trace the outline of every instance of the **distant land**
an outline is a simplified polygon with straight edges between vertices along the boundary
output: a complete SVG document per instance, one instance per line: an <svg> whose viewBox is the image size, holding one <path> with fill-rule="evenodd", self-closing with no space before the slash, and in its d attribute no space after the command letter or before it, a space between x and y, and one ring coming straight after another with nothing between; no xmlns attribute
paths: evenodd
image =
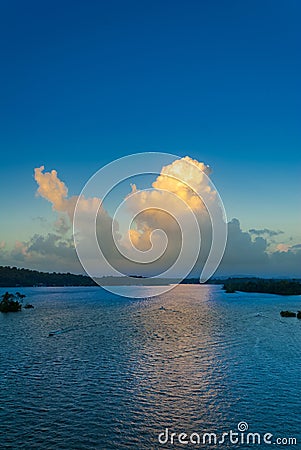
<svg viewBox="0 0 301 450"><path fill-rule="evenodd" d="M0 266L0 287L22 287L45 286L95 286L97 285L89 276L77 275L69 273L60 273L52 272L54 273L43 272L22 268L4 266Z"/></svg>
<svg viewBox="0 0 301 450"><path fill-rule="evenodd" d="M96 286L100 285L104 286L123 285L133 286L137 285L142 286L176 284L180 280L157 278L149 279L144 277L132 275L125 277L104 276L97 279L98 283L86 275L78 275L69 273L43 272L22 268L4 266L0 266L0 287L47 287L80 286ZM223 284L223 289L228 293L235 293L236 291L266 293L282 295L301 295L301 279L270 279L251 277L243 277L227 278L223 278L213 278L207 281L207 284ZM183 284L199 284L199 278L186 278L179 283Z"/></svg>
<svg viewBox="0 0 301 450"><path fill-rule="evenodd" d="M84 275L78 275L69 273L43 272L22 268L6 266L0 266L0 287L43 287L82 286L97 286L100 284L104 286L117 285L164 285L179 282L175 279L164 279L162 278L150 279L143 277L131 275L122 277L106 276L97 278L98 283L88 276ZM199 282L195 279L190 282Z"/></svg>
<svg viewBox="0 0 301 450"><path fill-rule="evenodd" d="M264 293L282 295L301 295L301 284L300 280L290 279L273 279L251 278L229 278L223 281L223 289L228 293L234 293L237 291L247 292Z"/></svg>

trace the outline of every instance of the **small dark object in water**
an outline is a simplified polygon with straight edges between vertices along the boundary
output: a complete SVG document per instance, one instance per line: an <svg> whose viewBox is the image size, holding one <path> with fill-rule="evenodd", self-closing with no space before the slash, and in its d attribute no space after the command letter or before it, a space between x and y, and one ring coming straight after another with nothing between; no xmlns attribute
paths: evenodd
<svg viewBox="0 0 301 450"><path fill-rule="evenodd" d="M301 311L298 311L297 314L297 318L300 319L301 319Z"/></svg>
<svg viewBox="0 0 301 450"><path fill-rule="evenodd" d="M281 311L280 313L281 317L295 317L298 315L294 312L290 311Z"/></svg>
<svg viewBox="0 0 301 450"><path fill-rule="evenodd" d="M26 304L24 307L24 309L32 309L35 307L31 304Z"/></svg>

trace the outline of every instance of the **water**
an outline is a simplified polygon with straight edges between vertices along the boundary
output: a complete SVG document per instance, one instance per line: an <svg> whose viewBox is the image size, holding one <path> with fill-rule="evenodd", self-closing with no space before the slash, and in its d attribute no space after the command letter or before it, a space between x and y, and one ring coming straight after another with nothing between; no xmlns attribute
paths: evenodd
<svg viewBox="0 0 301 450"><path fill-rule="evenodd" d="M250 432L271 433L276 437L297 437L301 449L300 422L300 352L301 320L280 318L279 312L283 309L300 310L300 298L248 293L225 294L219 286L194 286L181 286L159 297L137 300L117 297L100 288L31 288L19 289L27 295L26 300L36 307L19 313L0 314L0 386L1 390L0 415L0 448L18 450L109 449L215 448L215 445L199 445L159 444L158 435L167 427L171 432L202 433L207 431L219 433L236 430L238 422L247 421ZM250 448L246 444L237 446L225 442L217 448ZM49 331L62 330L49 338ZM266 444L251 447L272 448ZM125 287L130 290L139 288Z"/></svg>

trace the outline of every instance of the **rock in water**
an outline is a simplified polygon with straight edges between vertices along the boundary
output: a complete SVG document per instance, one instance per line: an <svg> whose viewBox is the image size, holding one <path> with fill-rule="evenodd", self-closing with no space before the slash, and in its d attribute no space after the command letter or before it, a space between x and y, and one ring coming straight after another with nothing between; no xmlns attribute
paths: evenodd
<svg viewBox="0 0 301 450"><path fill-rule="evenodd" d="M295 317L298 315L294 312L290 311L281 311L280 313L281 317Z"/></svg>

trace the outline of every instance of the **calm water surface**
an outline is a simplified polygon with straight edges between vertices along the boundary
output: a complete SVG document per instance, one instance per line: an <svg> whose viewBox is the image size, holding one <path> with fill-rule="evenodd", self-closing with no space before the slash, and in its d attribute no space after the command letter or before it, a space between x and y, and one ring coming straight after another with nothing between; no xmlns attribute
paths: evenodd
<svg viewBox="0 0 301 450"><path fill-rule="evenodd" d="M299 444L290 448L301 448L300 423L300 353L301 320L280 318L280 309L301 310L300 298L248 293L225 294L219 286L181 286L159 297L136 300L114 296L101 288L32 288L20 289L36 308L18 313L0 314L0 449L52 449L95 449L104 450L133 448L138 450L168 448L249 448L246 444L238 446L229 444L217 445L160 445L157 436L167 428L172 432L203 433L207 431L219 433L236 430L238 422L247 421L250 432L271 433L276 437L296 437ZM51 330L61 330L64 332L48 337ZM252 448L272 448L263 444Z"/></svg>

